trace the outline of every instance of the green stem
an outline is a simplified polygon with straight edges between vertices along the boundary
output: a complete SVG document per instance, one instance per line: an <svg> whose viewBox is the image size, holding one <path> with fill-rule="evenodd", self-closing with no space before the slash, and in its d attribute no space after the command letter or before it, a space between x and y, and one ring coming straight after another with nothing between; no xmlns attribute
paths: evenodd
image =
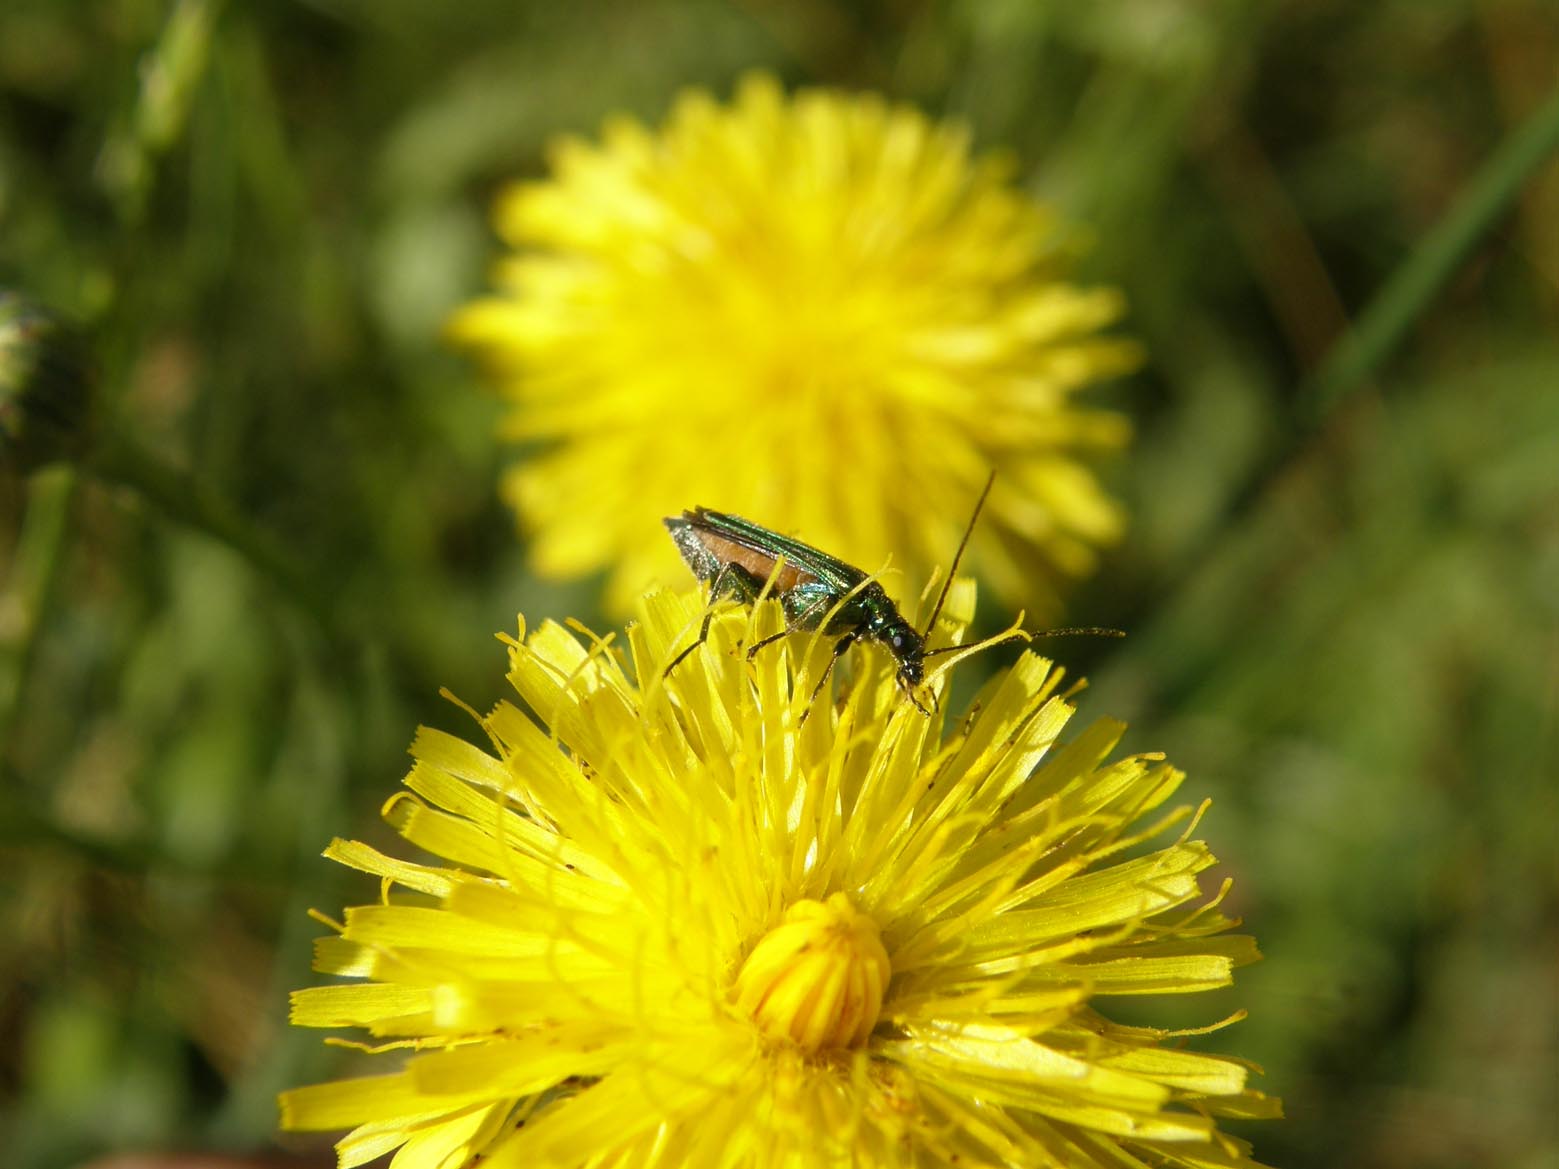
<svg viewBox="0 0 1559 1169"><path fill-rule="evenodd" d="M130 441L121 439L97 444L86 466L103 480L129 487L175 520L216 538L279 585L326 633L348 642L357 638L342 627L331 592L321 586L267 534L255 528L236 508L190 473L171 466Z"/></svg>
<svg viewBox="0 0 1559 1169"><path fill-rule="evenodd" d="M72 515L80 479L74 469L62 468L38 473L33 479L8 586L20 617L20 627L10 645L0 636L0 751L7 747L24 707L41 634L56 603L66 555Z"/></svg>
<svg viewBox="0 0 1559 1169"><path fill-rule="evenodd" d="M154 871L190 878L203 877L228 882L279 886L291 882L292 874L278 866L264 867L256 857L228 858L216 865L200 865L162 850L144 836L124 840L102 837L66 826L38 805L42 801L29 799L26 785L20 774L0 762L0 847L23 857L55 853L71 857L79 863L115 873L142 875Z"/></svg>
<svg viewBox="0 0 1559 1169"><path fill-rule="evenodd" d="M321 579L287 551L283 545L255 525L227 499L191 473L172 466L130 440L98 440L84 462L85 469L105 481L128 487L160 509L169 518L219 541L279 587L281 594L306 615L331 647L364 660L381 662L395 682L411 693L423 694L425 681L420 648L403 635L404 625L375 605L363 612L361 596L346 599L338 582Z"/></svg>
<svg viewBox="0 0 1559 1169"><path fill-rule="evenodd" d="M1304 400L1310 422L1319 421L1341 400L1361 385L1380 367L1486 234L1501 220L1536 170L1559 148L1559 94L1559 89L1505 140L1470 181L1456 202L1385 283L1355 322L1306 381Z"/></svg>
<svg viewBox="0 0 1559 1169"><path fill-rule="evenodd" d="M1305 382L1301 406L1311 427L1319 425L1332 409L1374 375L1437 293L1454 274L1468 254L1509 208L1533 172L1559 148L1559 96L1559 91L1510 134L1468 184L1451 209L1385 283L1353 325ZM1152 616L1140 624L1119 660L1139 662L1185 652L1185 632L1218 608L1219 588L1233 591L1240 587L1230 580L1250 579L1272 555L1268 543L1277 537L1272 515L1282 487L1315 466L1309 448L1290 453L1236 494L1224 525L1182 554L1175 588L1155 604Z"/></svg>

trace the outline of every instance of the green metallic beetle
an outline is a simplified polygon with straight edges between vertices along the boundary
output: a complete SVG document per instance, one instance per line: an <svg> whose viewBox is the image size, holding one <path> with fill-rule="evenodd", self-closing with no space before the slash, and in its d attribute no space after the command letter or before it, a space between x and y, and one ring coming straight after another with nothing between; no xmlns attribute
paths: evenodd
<svg viewBox="0 0 1559 1169"><path fill-rule="evenodd" d="M743 603L754 604L767 585L781 603L787 628L748 646L747 657L789 633L818 631L837 638L829 663L812 694L808 709L826 682L835 661L856 641L873 641L883 646L897 662L897 681L919 711L931 714L915 693L925 679L925 659L962 648L956 645L927 650L925 644L939 615L975 523L994 482L994 473L983 487L924 632L914 629L871 575L812 546L735 515L698 507L663 521L685 562L699 580L710 583L712 600L728 594ZM1120 630L1092 627L1054 629L1035 634L1015 634L1011 640L1064 635L1125 636ZM699 637L669 664L666 676L708 638L713 608L705 614Z"/></svg>
<svg viewBox="0 0 1559 1169"><path fill-rule="evenodd" d="M697 508L663 520L686 563L699 579L711 583L711 596L728 594L745 603L755 602L769 579L785 615L786 629L749 646L748 656L790 632L820 631L837 637L832 655L837 660L857 639L881 643L898 663L897 679L920 709L913 691L924 681L925 637L903 617L881 586L864 572L817 549L730 514ZM669 665L668 673L707 638L710 617L707 613L700 636Z"/></svg>
<svg viewBox="0 0 1559 1169"><path fill-rule="evenodd" d="M787 628L748 647L747 656L789 633L818 631L837 637L830 662L812 695L814 700L825 684L834 661L859 639L881 644L897 662L897 680L918 710L931 714L915 694L924 680L924 659L959 647L926 650L925 642L939 614L975 520L992 484L988 479L924 633L912 627L877 581L861 570L818 549L734 515L698 507L663 521L683 558L698 579L710 583L712 599L727 594L748 605L756 601L767 583L781 604ZM674 659L664 672L668 674L707 638L713 611L706 613L698 639Z"/></svg>

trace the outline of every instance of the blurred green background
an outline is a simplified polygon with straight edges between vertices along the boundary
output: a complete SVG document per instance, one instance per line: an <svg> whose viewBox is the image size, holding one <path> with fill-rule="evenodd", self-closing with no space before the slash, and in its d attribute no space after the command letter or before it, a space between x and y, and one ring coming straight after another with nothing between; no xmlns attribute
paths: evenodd
<svg viewBox="0 0 1559 1169"><path fill-rule="evenodd" d="M526 616L599 620L593 581L564 587L533 580L495 489L497 404L437 338L447 310L480 290L495 249L485 214L503 178L541 174L546 140L626 109L654 122L689 84L726 96L742 71L763 66L789 82L873 89L972 124L981 146L1013 152L1025 184L1093 228L1083 277L1124 288L1149 367L1103 394L1137 419L1136 446L1107 472L1135 518L1128 538L1073 598L1069 619L1127 628L1127 640L1056 643L1060 659L1094 679L1082 712L1130 719L1129 747L1165 750L1217 804L1203 829L1236 879L1236 906L1268 956L1222 998L1152 1006L1152 1017L1207 1021L1242 1004L1252 1016L1213 1044L1260 1061L1291 1119L1245 1128L1262 1160L1287 1167L1551 1166L1559 1162L1559 807L1554 746L1559 683L1559 173L1554 164L1559 16L1550 0L1103 1L707 0L555 4L349 0L268 3L6 0L0 11L0 281L76 321L98 367L98 465L29 467L14 448L0 467L0 1138L7 1165L64 1166L112 1149L271 1147L276 1089L330 1074L333 1053L284 1025L286 990L309 982L307 910L373 895L317 855L332 834L384 841L375 810L395 788L417 723L468 729L439 686L480 707L499 697L503 657L491 634ZM290 554L327 588L291 587L265 568Z"/></svg>

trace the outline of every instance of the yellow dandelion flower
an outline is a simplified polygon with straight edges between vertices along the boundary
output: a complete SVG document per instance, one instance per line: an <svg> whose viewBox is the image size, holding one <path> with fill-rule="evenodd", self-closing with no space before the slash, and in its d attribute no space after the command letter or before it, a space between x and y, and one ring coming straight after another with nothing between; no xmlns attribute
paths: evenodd
<svg viewBox="0 0 1559 1169"><path fill-rule="evenodd" d="M728 108L699 91L681 98L660 132L624 118L608 123L600 145L570 138L555 149L551 179L512 186L496 207L497 230L515 251L496 268L496 294L469 304L452 318L450 336L484 354L512 407L504 436L537 449L508 473L503 491L531 535L536 569L559 578L610 568L607 599L616 613L677 565L651 521L696 503L751 516L873 569L893 550L919 579L946 557L988 469L998 471L987 524L972 545L970 566L1002 594L1032 610L1053 604L1055 583L1090 572L1097 546L1118 536L1123 515L1096 479L1089 460L1124 443L1127 426L1118 414L1076 406L1076 393L1137 363L1136 345L1097 332L1122 312L1117 292L1068 284L1075 249L1054 214L1011 185L1008 165L971 156L968 132L874 97L806 90L789 99L770 78L749 79Z"/></svg>
<svg viewBox="0 0 1559 1169"><path fill-rule="evenodd" d="M1057 745L1071 712L1058 671L1032 654L989 681L960 720L920 714L902 695L887 654L858 649L840 697L804 714L828 639L793 634L747 660L741 646L781 628L777 605L722 609L705 645L665 675L703 616L697 594L652 593L621 652L615 641L550 623L509 642L509 678L525 707L503 701L482 720L491 750L424 728L406 787L384 810L391 825L440 863L416 863L337 839L325 855L382 879L381 901L353 908L317 949L317 969L352 980L296 992L292 1019L303 1026L367 1029L372 1053L406 1059L398 1072L298 1088L281 1097L285 1127L352 1130L337 1146L342 1167L397 1150L392 1169L570 1166L1245 1166L1247 1147L1217 1129L1216 1117L1275 1115L1277 1103L1247 1087L1248 1065L1167 1042L1189 1033L1112 1022L1103 1006L1115 996L1195 992L1229 984L1233 968L1258 956L1197 882L1213 862L1190 809L1164 810L1182 775L1153 755L1106 761L1123 728L1102 722ZM929 684L938 692L963 651L940 659ZM968 620L973 589L959 585L952 608Z"/></svg>

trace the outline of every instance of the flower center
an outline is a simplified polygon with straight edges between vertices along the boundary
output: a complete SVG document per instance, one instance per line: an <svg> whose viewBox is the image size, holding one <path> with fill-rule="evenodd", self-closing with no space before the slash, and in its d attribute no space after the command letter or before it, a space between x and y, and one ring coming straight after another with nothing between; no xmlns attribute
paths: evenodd
<svg viewBox="0 0 1559 1169"><path fill-rule="evenodd" d="M789 907L782 923L764 934L744 963L733 986L736 1003L769 1038L789 1040L810 1053L822 1049L863 1045L876 1023L892 968L874 920L857 912L843 893L835 893L825 902L802 900Z"/></svg>

